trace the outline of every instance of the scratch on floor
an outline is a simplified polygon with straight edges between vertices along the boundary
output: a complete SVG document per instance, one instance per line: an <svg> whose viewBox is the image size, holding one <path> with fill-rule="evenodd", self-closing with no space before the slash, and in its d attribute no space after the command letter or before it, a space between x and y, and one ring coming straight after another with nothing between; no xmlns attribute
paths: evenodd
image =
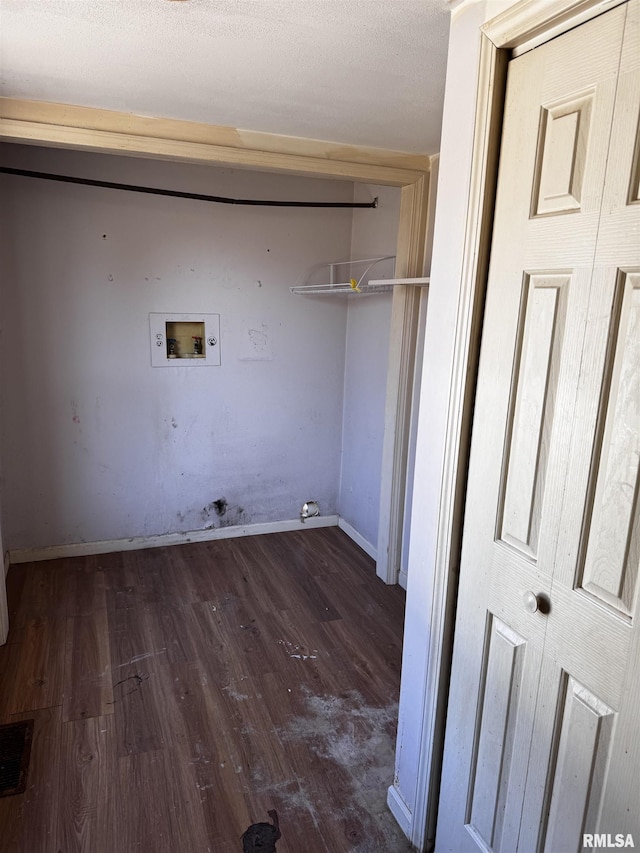
<svg viewBox="0 0 640 853"><path fill-rule="evenodd" d="M168 650L166 646L164 648L148 652L133 656L130 660L118 665L114 669L121 668L140 661L153 656L158 655Z"/></svg>
<svg viewBox="0 0 640 853"><path fill-rule="evenodd" d="M299 818L300 812L307 812L311 819L316 830L320 829L316 807L303 781L298 777L283 782L269 783L264 780L264 772L258 767L253 767L252 772L252 780L257 793L267 795L270 800L279 801L278 809L287 814L293 819Z"/></svg>
<svg viewBox="0 0 640 853"><path fill-rule="evenodd" d="M113 684L113 689L121 685L127 684L129 682L133 681L134 685L131 689L123 693L123 697L127 696L138 691L143 682L149 679L149 674L141 675L136 673ZM113 699L114 700L106 704L115 704L118 699Z"/></svg>
<svg viewBox="0 0 640 853"><path fill-rule="evenodd" d="M298 644L285 640L277 640L277 644L284 646L289 658L302 660L317 659L318 655L318 649L308 649L303 645Z"/></svg>
<svg viewBox="0 0 640 853"><path fill-rule="evenodd" d="M235 689L233 683L221 688L222 690L227 692L230 697L231 698L237 701L245 701L251 698L248 694L241 693Z"/></svg>

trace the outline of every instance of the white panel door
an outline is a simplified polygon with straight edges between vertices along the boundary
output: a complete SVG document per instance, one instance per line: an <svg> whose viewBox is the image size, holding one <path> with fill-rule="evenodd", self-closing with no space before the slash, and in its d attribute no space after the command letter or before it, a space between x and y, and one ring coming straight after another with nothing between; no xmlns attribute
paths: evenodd
<svg viewBox="0 0 640 853"><path fill-rule="evenodd" d="M640 497L640 141L640 0L632 1L510 62L493 241L473 431L450 696L436 850L546 851L552 853L581 850L583 833L632 834L640 847Z"/></svg>

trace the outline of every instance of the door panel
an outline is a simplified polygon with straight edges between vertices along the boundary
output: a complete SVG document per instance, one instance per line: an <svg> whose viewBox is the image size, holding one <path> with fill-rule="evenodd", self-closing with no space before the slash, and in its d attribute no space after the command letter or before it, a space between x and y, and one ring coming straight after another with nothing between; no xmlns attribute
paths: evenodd
<svg viewBox="0 0 640 853"><path fill-rule="evenodd" d="M533 560L537 559L543 500L549 457L549 441L553 428L570 278L569 274L526 274L525 279L523 305L525 319L518 324L523 332L518 334L515 347L516 354L514 411L504 466L506 474L501 525L501 539L529 555Z"/></svg>
<svg viewBox="0 0 640 853"><path fill-rule="evenodd" d="M576 841L581 838L583 826L594 822L602 792L613 727L615 712L588 689L565 672L562 681L564 700L552 747L555 759L547 785L551 793L544 851L548 853L576 849Z"/></svg>
<svg viewBox="0 0 640 853"><path fill-rule="evenodd" d="M504 782L508 779L513 760L517 759L519 742L518 731L518 713L521 694L526 688L527 673L523 671L527 664L526 641L499 619L492 618L489 625L483 672L484 685L477 736L476 756L472 773L472 793L469 812L469 823L481 839L490 847L496 834L501 833L501 819L504 812L507 787Z"/></svg>
<svg viewBox="0 0 640 853"><path fill-rule="evenodd" d="M639 501L640 418L638 408L640 391L640 274L621 271L618 290L618 305L615 311L615 324L610 337L617 344L605 382L607 388L603 436L595 465L595 493L591 510L583 572L580 587L624 616L631 617L635 610L638 592L638 576L640 565L640 526L638 517Z"/></svg>
<svg viewBox="0 0 640 853"><path fill-rule="evenodd" d="M640 99L638 0L632 1L510 62L496 211L474 421L461 567L460 588L436 850L578 851L585 832L639 832L640 749L629 750L633 726L629 695L640 701L637 618L640 553L638 508L640 437L640 237L634 193ZM625 813L620 806L635 797L636 808Z"/></svg>
<svg viewBox="0 0 640 853"><path fill-rule="evenodd" d="M563 98L542 108L537 160L534 173L534 188L532 210L534 216L552 213L564 213L580 210L583 192L587 150L589 143L594 92L589 91L578 97Z"/></svg>

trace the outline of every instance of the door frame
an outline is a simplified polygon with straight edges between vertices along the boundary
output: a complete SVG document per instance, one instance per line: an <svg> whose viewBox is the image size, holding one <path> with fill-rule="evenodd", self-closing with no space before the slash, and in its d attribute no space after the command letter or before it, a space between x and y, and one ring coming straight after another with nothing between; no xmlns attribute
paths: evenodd
<svg viewBox="0 0 640 853"><path fill-rule="evenodd" d="M3 559L0 559L0 570L1 574L0 585L0 645L4 645L7 641L9 629L9 621L6 586L6 577L9 567L8 562L8 558L4 553L2 545L2 540L0 534L0 555Z"/></svg>
<svg viewBox="0 0 640 853"><path fill-rule="evenodd" d="M412 672L411 678L421 678L420 726L417 735L418 761L414 803L411 810L395 785L389 788L388 805L412 842L420 850L433 850L435 837L458 582L469 450L492 229L508 60L509 60L623 3L627 0L520 0L481 26L475 117L465 231L450 389L434 553L432 606L428 618L428 636L422 638L428 649L422 673ZM476 0L447 0L456 11ZM417 642L406 623L405 642ZM430 322L437 325L438 317L427 316L427 337L430 333ZM433 277L431 287L438 287L438 281Z"/></svg>

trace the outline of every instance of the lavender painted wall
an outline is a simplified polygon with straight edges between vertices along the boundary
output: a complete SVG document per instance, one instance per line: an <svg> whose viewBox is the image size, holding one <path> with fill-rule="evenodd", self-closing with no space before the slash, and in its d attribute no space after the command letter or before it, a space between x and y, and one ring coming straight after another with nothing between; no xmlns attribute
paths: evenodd
<svg viewBox="0 0 640 853"><path fill-rule="evenodd" d="M347 305L340 299L311 300L288 293L315 263L350 256L351 211L229 207L0 175L3 246L0 362L2 395L3 529L5 548L18 549L185 531L229 524L266 522L295 518L304 499L317 499L324 515L338 511ZM26 168L230 196L348 201L354 196L352 184L8 145L3 148L3 163ZM148 312L208 312L221 314L221 368L151 368ZM219 517L213 502L226 500L226 513Z"/></svg>

